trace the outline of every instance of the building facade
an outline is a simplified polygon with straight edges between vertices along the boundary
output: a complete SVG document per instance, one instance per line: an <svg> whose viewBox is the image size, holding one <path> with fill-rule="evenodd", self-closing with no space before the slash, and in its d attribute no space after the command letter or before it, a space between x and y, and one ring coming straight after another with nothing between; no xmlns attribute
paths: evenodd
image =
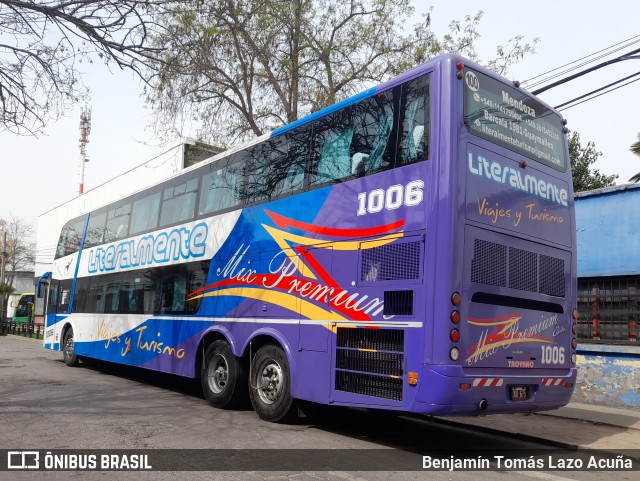
<svg viewBox="0 0 640 481"><path fill-rule="evenodd" d="M640 184L630 184L575 194L578 262L578 309L580 313L578 336L579 346L578 353L579 377L574 399L579 401L620 407L640 409L640 345L638 341L638 328L640 305Z"/></svg>

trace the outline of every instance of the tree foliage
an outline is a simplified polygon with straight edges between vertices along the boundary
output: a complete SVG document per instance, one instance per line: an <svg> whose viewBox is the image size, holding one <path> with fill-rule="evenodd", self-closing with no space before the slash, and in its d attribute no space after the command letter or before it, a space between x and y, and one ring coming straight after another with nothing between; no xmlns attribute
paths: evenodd
<svg viewBox="0 0 640 481"><path fill-rule="evenodd" d="M635 155L639 157L640 157L640 132L638 135L638 140L631 145L630 148L631 152ZM640 182L640 172L632 176L629 180L629 182L635 183Z"/></svg>
<svg viewBox="0 0 640 481"><path fill-rule="evenodd" d="M597 151L593 142L588 142L584 148L581 144L579 133L574 131L571 135L568 141L572 172L574 192L579 192L589 190L597 189L614 185L618 175L606 175L602 173L597 169L592 169L593 164L598 160L602 153Z"/></svg>
<svg viewBox="0 0 640 481"><path fill-rule="evenodd" d="M154 35L155 45L164 47L162 59L150 72L147 99L156 114L158 131L173 136L171 128L181 129L187 123L199 126L201 139L228 145L237 140L264 133L336 102L419 64L440 53L453 52L477 60L474 42L479 36L478 27L483 12L450 23L450 33L439 40L431 30L431 10L424 13L418 23L410 24L415 12L408 0L221 0L200 2L162 13L154 19L165 27L160 35ZM496 59L487 64L501 72L524 55L533 51L533 45L523 42L523 37L516 37L503 46L498 46Z"/></svg>
<svg viewBox="0 0 640 481"><path fill-rule="evenodd" d="M4 282L8 285L12 285L16 272L33 269L35 262L35 242L33 242L34 231L33 226L20 218L12 217L6 220L0 218L0 247L5 254L5 280L0 279L0 283ZM6 232L6 244L3 245L5 237Z"/></svg>
<svg viewBox="0 0 640 481"><path fill-rule="evenodd" d="M130 69L140 75L152 59L157 65L159 49L149 45L150 34L156 35L158 26L151 18L174 4L165 0L136 1L132 0L0 0L0 100L1 112L0 129L20 134L37 134L42 132L47 122L59 118L72 103L81 100L86 93L80 71L81 63L99 59L107 64Z"/></svg>

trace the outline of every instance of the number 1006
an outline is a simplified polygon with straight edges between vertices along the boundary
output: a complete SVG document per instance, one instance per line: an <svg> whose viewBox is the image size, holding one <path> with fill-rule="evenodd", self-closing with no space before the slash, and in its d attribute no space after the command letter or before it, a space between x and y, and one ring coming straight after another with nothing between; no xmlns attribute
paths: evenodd
<svg viewBox="0 0 640 481"><path fill-rule="evenodd" d="M410 207L415 206L421 203L423 199L423 192L424 182L421 180L414 180L405 185L398 184L391 186L386 189L376 189L369 192L363 192L358 194L358 208L357 215L364 215L370 213L379 213L384 209L389 210L393 210L397 209L403 205Z"/></svg>

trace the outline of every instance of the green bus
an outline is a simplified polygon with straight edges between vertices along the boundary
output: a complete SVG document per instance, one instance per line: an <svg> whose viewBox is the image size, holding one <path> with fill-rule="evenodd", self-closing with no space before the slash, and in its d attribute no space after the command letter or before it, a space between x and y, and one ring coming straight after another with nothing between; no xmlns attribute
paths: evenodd
<svg viewBox="0 0 640 481"><path fill-rule="evenodd" d="M22 293L18 299L13 304L14 309L12 321L15 322L24 323L33 322L33 313L34 309L35 293L32 292L28 293Z"/></svg>

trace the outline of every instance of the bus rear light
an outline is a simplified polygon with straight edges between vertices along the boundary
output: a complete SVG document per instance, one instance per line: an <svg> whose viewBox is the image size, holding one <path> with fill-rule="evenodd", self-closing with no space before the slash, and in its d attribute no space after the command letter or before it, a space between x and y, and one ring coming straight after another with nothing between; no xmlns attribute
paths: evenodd
<svg viewBox="0 0 640 481"><path fill-rule="evenodd" d="M462 61L458 61L456 64L456 67L458 71L462 71L464 69L464 65Z"/></svg>
<svg viewBox="0 0 640 481"><path fill-rule="evenodd" d="M573 324L572 327L572 332L574 335L577 334L577 324Z"/></svg>
<svg viewBox="0 0 640 481"><path fill-rule="evenodd" d="M572 312L572 316L574 320L578 320L579 318L579 311L576 309L575 308Z"/></svg>
<svg viewBox="0 0 640 481"><path fill-rule="evenodd" d="M576 354L574 353L572 353L571 357L571 361L574 366L576 363Z"/></svg>
<svg viewBox="0 0 640 481"><path fill-rule="evenodd" d="M573 383L566 383L563 385L567 388L571 388L573 387Z"/></svg>
<svg viewBox="0 0 640 481"><path fill-rule="evenodd" d="M451 303L455 306L459 306L461 303L461 297L460 293L456 292L454 292L451 297Z"/></svg>
<svg viewBox="0 0 640 481"><path fill-rule="evenodd" d="M460 389L461 390L465 391L470 389L471 387L471 385L467 383L463 383L459 385Z"/></svg>
<svg viewBox="0 0 640 481"><path fill-rule="evenodd" d="M455 324L458 324L460 321L460 312L456 310L451 313L451 322Z"/></svg>
<svg viewBox="0 0 640 481"><path fill-rule="evenodd" d="M460 334L458 330L457 329L453 329L450 333L450 338L452 342L456 342L457 343L460 339Z"/></svg>
<svg viewBox="0 0 640 481"><path fill-rule="evenodd" d="M450 356L451 360L456 361L459 359L459 350L455 347L450 350Z"/></svg>
<svg viewBox="0 0 640 481"><path fill-rule="evenodd" d="M416 372L408 372L408 378L411 379L418 379L418 373Z"/></svg>
<svg viewBox="0 0 640 481"><path fill-rule="evenodd" d="M577 347L577 339L573 338L575 339L572 339L572 341L571 345L573 349L576 349Z"/></svg>
<svg viewBox="0 0 640 481"><path fill-rule="evenodd" d="M418 381L419 380L410 378L409 380L408 378L408 384L412 386L416 386L418 382Z"/></svg>

